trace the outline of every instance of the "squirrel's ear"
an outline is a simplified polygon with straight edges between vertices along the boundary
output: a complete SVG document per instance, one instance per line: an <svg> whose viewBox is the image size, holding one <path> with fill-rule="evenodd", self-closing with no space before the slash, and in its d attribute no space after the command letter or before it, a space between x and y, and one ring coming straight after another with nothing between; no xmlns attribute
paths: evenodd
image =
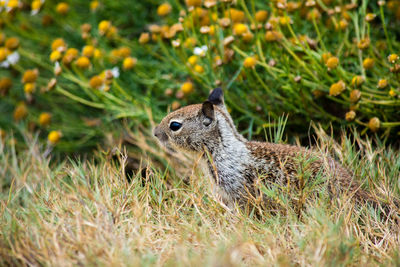
<svg viewBox="0 0 400 267"><path fill-rule="evenodd" d="M209 101L205 101L202 105L201 113L205 116L205 119L203 120L203 124L206 126L210 125L211 123L215 118L214 109L213 104Z"/></svg>
<svg viewBox="0 0 400 267"><path fill-rule="evenodd" d="M216 88L209 94L208 101L215 105L219 106L224 104L224 100L223 91L220 87Z"/></svg>

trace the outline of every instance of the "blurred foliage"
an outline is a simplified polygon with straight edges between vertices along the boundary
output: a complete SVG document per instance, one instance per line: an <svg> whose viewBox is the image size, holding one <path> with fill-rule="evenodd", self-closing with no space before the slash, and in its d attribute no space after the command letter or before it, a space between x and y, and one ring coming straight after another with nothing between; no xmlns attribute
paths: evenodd
<svg viewBox="0 0 400 267"><path fill-rule="evenodd" d="M358 125L362 133L375 132L394 141L398 138L400 122L400 62L397 56L400 52L400 1L360 1L346 2L330 0L308 1L215 1L211 0L161 1L49 1L0 0L1 11L0 54L0 125L2 138L17 145L22 132L28 131L38 135L49 147L66 152L83 151L105 142L104 136L121 136L124 128L150 127L149 114L157 121L164 116L168 108L176 109L183 105L199 102L206 97L210 89L219 86L224 88L228 105L242 132L250 138L255 135L263 135L263 128L272 126L269 119L276 120L284 113L289 114L288 133L307 136L309 123L312 119L326 126L333 124L336 129L349 124Z"/></svg>

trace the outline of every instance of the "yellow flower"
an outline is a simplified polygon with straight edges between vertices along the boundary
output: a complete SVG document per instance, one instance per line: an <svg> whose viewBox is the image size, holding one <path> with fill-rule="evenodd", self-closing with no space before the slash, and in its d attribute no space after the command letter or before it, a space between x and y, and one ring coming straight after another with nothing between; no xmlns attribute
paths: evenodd
<svg viewBox="0 0 400 267"><path fill-rule="evenodd" d="M30 94L34 92L35 90L35 83L26 83L24 86L24 92L28 94Z"/></svg>
<svg viewBox="0 0 400 267"><path fill-rule="evenodd" d="M248 30L248 29L247 25L246 25L242 23L236 23L235 25L234 23L233 30L234 34L239 35L241 35L247 32Z"/></svg>
<svg viewBox="0 0 400 267"><path fill-rule="evenodd" d="M184 42L184 44L183 44L185 48L189 48L195 46L197 42L196 39L195 39L192 37L188 37Z"/></svg>
<svg viewBox="0 0 400 267"><path fill-rule="evenodd" d="M4 61L7 57L9 53L9 51L4 47L0 47L0 62Z"/></svg>
<svg viewBox="0 0 400 267"><path fill-rule="evenodd" d="M321 13L318 11L319 10L315 8L313 9L312 10L308 12L306 16L307 20L312 21L315 19L316 21L321 17Z"/></svg>
<svg viewBox="0 0 400 267"><path fill-rule="evenodd" d="M347 20L343 19L342 18L339 22L339 27L341 30L345 30L347 28L348 24Z"/></svg>
<svg viewBox="0 0 400 267"><path fill-rule="evenodd" d="M75 48L69 48L64 55L62 60L63 64L68 65L75 59L76 59L79 54L79 51Z"/></svg>
<svg viewBox="0 0 400 267"><path fill-rule="evenodd" d="M336 68L339 64L339 59L336 57L331 57L327 60L325 65L327 66L328 70L331 70Z"/></svg>
<svg viewBox="0 0 400 267"><path fill-rule="evenodd" d="M12 80L10 78L4 77L6 78L1 78L0 81L0 95L5 96L11 88L12 86Z"/></svg>
<svg viewBox="0 0 400 267"><path fill-rule="evenodd" d="M350 94L350 101L354 103L359 101L359 100L361 97L361 92L358 90L352 90Z"/></svg>
<svg viewBox="0 0 400 267"><path fill-rule="evenodd" d="M126 57L123 61L123 69L125 70L129 70L133 68L136 64L137 63L137 59L135 58L130 57Z"/></svg>
<svg viewBox="0 0 400 267"><path fill-rule="evenodd" d="M112 63L117 63L121 58L120 54L120 50L118 49L113 49L112 51L111 49L110 55L110 59Z"/></svg>
<svg viewBox="0 0 400 267"><path fill-rule="evenodd" d="M361 39L357 46L358 46L358 48L362 50L368 48L370 44L370 39L368 38L363 38L365 39Z"/></svg>
<svg viewBox="0 0 400 267"><path fill-rule="evenodd" d="M93 56L95 48L91 45L88 45L84 46L82 51L82 55L89 58Z"/></svg>
<svg viewBox="0 0 400 267"><path fill-rule="evenodd" d="M93 55L95 59L97 59L101 58L102 54L101 50L96 48L94 51L94 55Z"/></svg>
<svg viewBox="0 0 400 267"><path fill-rule="evenodd" d="M150 38L150 34L148 33L142 33L139 38L139 43L141 44L145 44L149 42Z"/></svg>
<svg viewBox="0 0 400 267"><path fill-rule="evenodd" d="M181 89L184 94L188 94L192 92L194 89L194 87L192 83L190 82L186 82L181 85Z"/></svg>
<svg viewBox="0 0 400 267"><path fill-rule="evenodd" d="M31 9L34 11L39 10L41 7L41 1L39 0L34 0L31 4Z"/></svg>
<svg viewBox="0 0 400 267"><path fill-rule="evenodd" d="M350 15L347 11L343 10L341 14L344 19L348 21L350 21L352 19Z"/></svg>
<svg viewBox="0 0 400 267"><path fill-rule="evenodd" d="M204 68L200 65L198 65L198 64L194 66L194 71L198 73L203 73L204 72Z"/></svg>
<svg viewBox="0 0 400 267"><path fill-rule="evenodd" d="M388 57L388 61L393 64L394 63L399 59L399 56L396 54L390 54Z"/></svg>
<svg viewBox="0 0 400 267"><path fill-rule="evenodd" d="M393 88L391 90L390 88L389 94L391 97L395 97L397 93L396 92Z"/></svg>
<svg viewBox="0 0 400 267"><path fill-rule="evenodd" d="M20 102L15 109L14 112L13 116L15 121L18 121L26 117L28 112L27 113L27 108L25 104L22 102Z"/></svg>
<svg viewBox="0 0 400 267"><path fill-rule="evenodd" d="M377 87L381 89L386 88L388 85L388 81L385 79L380 79L378 82L378 83Z"/></svg>
<svg viewBox="0 0 400 267"><path fill-rule="evenodd" d="M67 48L66 55L72 56L71 57L75 58L79 55L79 51L75 48L69 48L68 50Z"/></svg>
<svg viewBox="0 0 400 267"><path fill-rule="evenodd" d="M89 67L90 65L90 61L87 57L81 56L81 57L77 59L75 63L79 68L84 69Z"/></svg>
<svg viewBox="0 0 400 267"><path fill-rule="evenodd" d="M243 21L245 17L245 13L243 11L232 8L230 8L225 12L225 16L226 18L230 18L234 23L241 22Z"/></svg>
<svg viewBox="0 0 400 267"><path fill-rule="evenodd" d="M363 67L366 69L371 69L374 65L374 59L370 58L367 58L363 60Z"/></svg>
<svg viewBox="0 0 400 267"><path fill-rule="evenodd" d="M213 36L214 34L215 36L216 26L215 25L211 25L209 28L209 34Z"/></svg>
<svg viewBox="0 0 400 267"><path fill-rule="evenodd" d="M327 53L323 53L321 56L322 61L326 64L328 60L328 59L332 57L332 54L329 52L325 52Z"/></svg>
<svg viewBox="0 0 400 267"><path fill-rule="evenodd" d="M379 129L381 125L379 118L375 117L371 118L368 124L369 129L373 132L377 132Z"/></svg>
<svg viewBox="0 0 400 267"><path fill-rule="evenodd" d="M329 95L334 96L336 96L342 93L346 88L346 87L345 83L341 80L336 83L332 84L329 91Z"/></svg>
<svg viewBox="0 0 400 267"><path fill-rule="evenodd" d="M117 29L115 26L111 26L107 33L106 32L106 37L108 38L112 38L116 36L118 30Z"/></svg>
<svg viewBox="0 0 400 267"><path fill-rule="evenodd" d="M247 32L243 34L242 37L243 41L248 42L249 42L253 39L254 35L250 32Z"/></svg>
<svg viewBox="0 0 400 267"><path fill-rule="evenodd" d="M275 31L267 31L265 35L265 38L267 42L271 42L278 41L283 38L283 37L282 33Z"/></svg>
<svg viewBox="0 0 400 267"><path fill-rule="evenodd" d="M55 130L51 131L48 135L48 140L51 145L54 145L58 143L62 136L62 135L61 131L53 131Z"/></svg>
<svg viewBox="0 0 400 267"><path fill-rule="evenodd" d="M299 8L300 7L300 3L298 2L294 2L290 1L292 2L287 2L287 10L288 12L292 12Z"/></svg>
<svg viewBox="0 0 400 267"><path fill-rule="evenodd" d="M202 2L202 0L185 0L186 5L190 7L193 6L201 6Z"/></svg>
<svg viewBox="0 0 400 267"><path fill-rule="evenodd" d="M172 6L168 3L164 3L160 5L157 9L157 14L160 16L164 16L168 15L171 11L172 10Z"/></svg>
<svg viewBox="0 0 400 267"><path fill-rule="evenodd" d="M54 51L50 54L50 59L52 62L57 61L62 57L60 56L62 56L60 51L56 50Z"/></svg>
<svg viewBox="0 0 400 267"><path fill-rule="evenodd" d="M100 34L102 35L106 34L111 27L112 26L111 22L107 20L105 20L101 21L98 25L98 29Z"/></svg>
<svg viewBox="0 0 400 267"><path fill-rule="evenodd" d="M7 7L13 9L14 9L18 7L19 5L19 1L17 0L10 0L9 2L8 0Z"/></svg>
<svg viewBox="0 0 400 267"><path fill-rule="evenodd" d="M188 58L188 63L193 66L194 65L197 63L198 59L199 58L195 55L193 55Z"/></svg>
<svg viewBox="0 0 400 267"><path fill-rule="evenodd" d="M267 20L268 16L268 12L265 10L259 10L261 11L257 11L255 15L255 20L258 22L265 22Z"/></svg>
<svg viewBox="0 0 400 267"><path fill-rule="evenodd" d="M256 58L254 57L249 57L245 58L245 59L243 63L244 67L249 68L251 68L255 66L257 62Z"/></svg>
<svg viewBox="0 0 400 267"><path fill-rule="evenodd" d="M34 83L36 80L39 74L39 71L37 69L34 69L30 70L26 70L23 75L22 82L25 83Z"/></svg>
<svg viewBox="0 0 400 267"><path fill-rule="evenodd" d="M92 27L90 24L86 23L85 23L81 25L80 28L82 33L89 33L91 31Z"/></svg>
<svg viewBox="0 0 400 267"><path fill-rule="evenodd" d="M55 39L52 43L51 47L52 51L59 50L63 51L66 47L65 41L61 38L56 38L58 39Z"/></svg>
<svg viewBox="0 0 400 267"><path fill-rule="evenodd" d="M223 62L222 61L221 57L217 55L217 56L214 57L213 61L216 66L218 66L222 65Z"/></svg>
<svg viewBox="0 0 400 267"><path fill-rule="evenodd" d="M94 76L90 79L89 84L91 88L98 89L103 85L104 79L98 75L97 75L95 76Z"/></svg>
<svg viewBox="0 0 400 267"><path fill-rule="evenodd" d="M46 112L44 112L40 114L39 119L39 125L44 126L48 126L51 122L51 117L52 117L50 113Z"/></svg>
<svg viewBox="0 0 400 267"><path fill-rule="evenodd" d="M12 37L8 38L5 42L5 47L10 50L12 51L17 49L19 46L19 39L15 37Z"/></svg>
<svg viewBox="0 0 400 267"><path fill-rule="evenodd" d="M90 2L90 7L91 11L93 11L97 10L97 9L99 6L99 2L96 0Z"/></svg>
<svg viewBox="0 0 400 267"><path fill-rule="evenodd" d="M345 119L348 121L353 121L355 119L356 115L355 111L352 110L348 112L345 114Z"/></svg>
<svg viewBox="0 0 400 267"><path fill-rule="evenodd" d="M68 13L69 9L69 5L67 3L63 2L62 2L58 4L57 4L56 8L56 12L62 15L66 15Z"/></svg>
<svg viewBox="0 0 400 267"><path fill-rule="evenodd" d="M279 23L282 25L287 25L292 23L292 21L290 17L286 16L282 16L280 17L279 18Z"/></svg>
<svg viewBox="0 0 400 267"><path fill-rule="evenodd" d="M372 13L367 13L365 18L367 22L370 22L375 19L376 15Z"/></svg>
<svg viewBox="0 0 400 267"><path fill-rule="evenodd" d="M131 49L128 47L122 47L118 50L119 52L119 56L123 58L129 57L131 54Z"/></svg>
<svg viewBox="0 0 400 267"><path fill-rule="evenodd" d="M352 79L352 83L351 81L352 86L358 87L359 86L364 82L364 80L363 76L357 75L358 76L354 76Z"/></svg>

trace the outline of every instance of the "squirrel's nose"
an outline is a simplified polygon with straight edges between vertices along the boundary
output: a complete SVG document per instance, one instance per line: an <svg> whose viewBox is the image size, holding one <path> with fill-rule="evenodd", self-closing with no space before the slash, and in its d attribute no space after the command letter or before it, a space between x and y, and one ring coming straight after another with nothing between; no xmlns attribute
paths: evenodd
<svg viewBox="0 0 400 267"><path fill-rule="evenodd" d="M160 131L158 126L156 126L153 131L154 136L158 137L160 135Z"/></svg>
<svg viewBox="0 0 400 267"><path fill-rule="evenodd" d="M159 126L156 126L154 129L153 133L155 137L156 136L160 141L166 141L168 138L168 136L161 130Z"/></svg>

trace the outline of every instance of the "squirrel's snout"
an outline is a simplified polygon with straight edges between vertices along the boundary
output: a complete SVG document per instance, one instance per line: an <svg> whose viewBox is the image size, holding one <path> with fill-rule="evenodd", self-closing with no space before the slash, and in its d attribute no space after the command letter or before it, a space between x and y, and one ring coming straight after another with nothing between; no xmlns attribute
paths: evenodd
<svg viewBox="0 0 400 267"><path fill-rule="evenodd" d="M168 139L168 137L164 131L161 130L159 126L156 126L154 129L153 133L155 137L156 136L160 141L167 141Z"/></svg>

